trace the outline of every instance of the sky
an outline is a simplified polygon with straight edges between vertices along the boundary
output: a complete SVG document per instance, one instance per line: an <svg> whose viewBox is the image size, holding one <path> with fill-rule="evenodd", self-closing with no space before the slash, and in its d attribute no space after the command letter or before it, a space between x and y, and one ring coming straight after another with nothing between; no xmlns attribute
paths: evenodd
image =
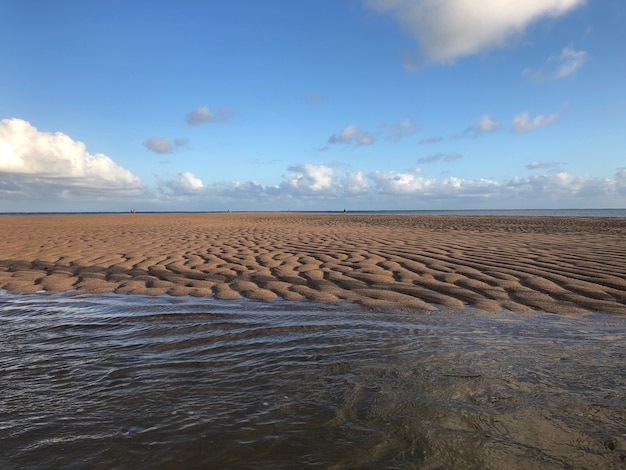
<svg viewBox="0 0 626 470"><path fill-rule="evenodd" d="M0 212L155 211L409 210L626 208L626 2L619 0L247 0L220 2L185 0L1 0L0 11Z"/></svg>

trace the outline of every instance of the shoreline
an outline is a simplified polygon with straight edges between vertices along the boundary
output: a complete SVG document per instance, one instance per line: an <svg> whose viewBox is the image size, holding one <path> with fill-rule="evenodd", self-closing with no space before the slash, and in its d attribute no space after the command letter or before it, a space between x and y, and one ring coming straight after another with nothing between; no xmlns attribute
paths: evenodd
<svg viewBox="0 0 626 470"><path fill-rule="evenodd" d="M243 297L263 302L277 298L331 302L345 301L371 308L436 309L435 305L454 309L470 307L488 311L508 310L514 312L544 311L551 313L583 314L595 312L626 315L626 218L602 217L564 217L457 215L437 215L275 212L229 213L25 215L3 218L0 227L0 290L16 293L65 293L69 295L113 293L187 295L225 300Z"/></svg>

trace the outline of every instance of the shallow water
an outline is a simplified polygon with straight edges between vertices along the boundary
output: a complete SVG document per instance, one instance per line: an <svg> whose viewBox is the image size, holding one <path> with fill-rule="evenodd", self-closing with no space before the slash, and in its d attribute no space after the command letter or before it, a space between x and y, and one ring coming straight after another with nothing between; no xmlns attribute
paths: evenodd
<svg viewBox="0 0 626 470"><path fill-rule="evenodd" d="M427 312L369 312L350 305L287 302L215 301L210 299L108 295L79 297L0 294L0 467L4 468L462 468L626 468L626 318L597 314L581 317L536 314L486 313L474 310Z"/></svg>

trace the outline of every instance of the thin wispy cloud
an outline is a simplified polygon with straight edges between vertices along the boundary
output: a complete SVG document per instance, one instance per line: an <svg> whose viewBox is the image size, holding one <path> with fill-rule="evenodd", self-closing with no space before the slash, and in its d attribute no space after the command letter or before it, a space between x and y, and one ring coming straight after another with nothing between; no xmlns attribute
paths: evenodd
<svg viewBox="0 0 626 470"><path fill-rule="evenodd" d="M440 136L433 136L429 137L423 138L418 141L418 144L432 144L440 142L444 140L444 137Z"/></svg>
<svg viewBox="0 0 626 470"><path fill-rule="evenodd" d="M534 161L526 165L526 168L530 170L551 169L559 168L561 164L558 162L548 162Z"/></svg>
<svg viewBox="0 0 626 470"><path fill-rule="evenodd" d="M586 61L588 56L586 51L579 51L569 48L565 48L561 53L558 67L555 73L555 78L563 78L571 75L581 68Z"/></svg>
<svg viewBox="0 0 626 470"><path fill-rule="evenodd" d="M571 48L564 48L558 56L549 58L547 62L549 67L548 69L541 68L537 69L527 68L523 70L523 75L537 81L561 79L571 76L577 72L585 63L588 59L588 55L586 51L577 51Z"/></svg>
<svg viewBox="0 0 626 470"><path fill-rule="evenodd" d="M418 159L418 163L424 164L433 163L439 161L451 162L462 158L462 155L456 152L450 152L446 154L441 152L436 153L431 155L430 156Z"/></svg>
<svg viewBox="0 0 626 470"><path fill-rule="evenodd" d="M413 121L409 119L402 120L389 125L385 125L384 128L387 140L397 141L405 137L410 136L414 134L419 130L417 126Z"/></svg>

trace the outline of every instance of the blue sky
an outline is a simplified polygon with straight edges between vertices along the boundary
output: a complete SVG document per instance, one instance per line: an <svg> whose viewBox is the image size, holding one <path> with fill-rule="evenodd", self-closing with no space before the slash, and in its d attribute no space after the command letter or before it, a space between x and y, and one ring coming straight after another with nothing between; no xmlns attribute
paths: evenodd
<svg viewBox="0 0 626 470"><path fill-rule="evenodd" d="M227 2L184 1L4 0L0 5L0 212L26 211L257 210L599 208L626 208L626 29L626 3L621 0L486 0L477 3L460 0L235 0Z"/></svg>

